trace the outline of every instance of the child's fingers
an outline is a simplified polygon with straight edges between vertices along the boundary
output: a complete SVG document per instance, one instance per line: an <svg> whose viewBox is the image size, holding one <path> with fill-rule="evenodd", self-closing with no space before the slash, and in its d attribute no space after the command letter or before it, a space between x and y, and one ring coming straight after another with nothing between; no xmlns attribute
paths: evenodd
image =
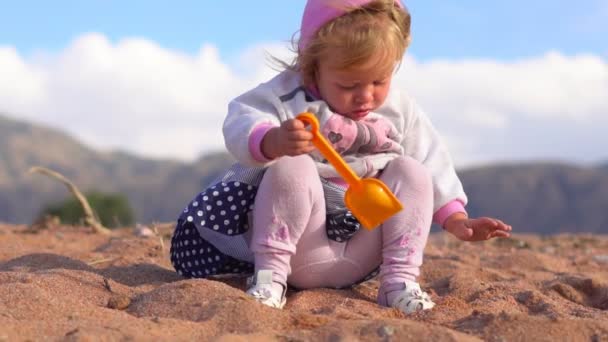
<svg viewBox="0 0 608 342"><path fill-rule="evenodd" d="M495 238L497 237L506 238L510 237L510 233L509 233L505 231L500 230L496 230L491 233L489 238Z"/></svg>
<svg viewBox="0 0 608 342"><path fill-rule="evenodd" d="M283 121L282 127L290 131L303 130L305 130L306 126L303 122L297 119L292 119L284 122Z"/></svg>
<svg viewBox="0 0 608 342"><path fill-rule="evenodd" d="M496 220L498 223L497 228L498 230L507 231L511 231L512 229L513 228L509 225L500 220L496 219Z"/></svg>
<svg viewBox="0 0 608 342"><path fill-rule="evenodd" d="M302 154L308 153L313 151L315 147L314 146L311 141L307 141L302 140L298 141L290 141L284 146L285 150L285 154L292 156L296 156Z"/></svg>
<svg viewBox="0 0 608 342"><path fill-rule="evenodd" d="M475 233L476 232L472 229L470 228L466 228L458 232L457 236L461 239L467 241L465 240L469 240L474 237Z"/></svg>
<svg viewBox="0 0 608 342"><path fill-rule="evenodd" d="M506 224L501 220L493 218L487 217L483 217L476 220L478 226L489 227L494 230L509 231L513 230L511 226Z"/></svg>
<svg viewBox="0 0 608 342"><path fill-rule="evenodd" d="M494 219L487 217L483 217L472 220L472 227L476 229L484 229L487 227L495 228L498 224Z"/></svg>
<svg viewBox="0 0 608 342"><path fill-rule="evenodd" d="M311 141L313 139L313 135L310 131L304 130L291 130L293 131L289 131L287 136L289 141L296 142L301 142L299 141L307 142Z"/></svg>
<svg viewBox="0 0 608 342"><path fill-rule="evenodd" d="M291 140L287 142L286 146L290 149L299 149L308 147L313 145L312 144L311 141L303 140Z"/></svg>

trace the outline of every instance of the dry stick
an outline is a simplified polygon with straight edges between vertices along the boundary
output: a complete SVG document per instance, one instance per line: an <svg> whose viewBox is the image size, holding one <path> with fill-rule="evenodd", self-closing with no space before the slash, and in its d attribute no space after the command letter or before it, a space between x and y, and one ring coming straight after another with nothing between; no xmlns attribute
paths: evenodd
<svg viewBox="0 0 608 342"><path fill-rule="evenodd" d="M157 236L159 236L160 240L160 244L161 250L164 254L164 242L163 237L159 232L157 227L156 224L153 223L152 226L153 226L153 230Z"/></svg>
<svg viewBox="0 0 608 342"><path fill-rule="evenodd" d="M67 186L69 191L75 196L81 205L85 214L85 223L93 228L97 233L101 233L107 235L111 235L111 230L103 226L96 218L86 198L74 184L58 172L42 167L32 167L29 171L29 173L40 173L56 179L63 183Z"/></svg>
<svg viewBox="0 0 608 342"><path fill-rule="evenodd" d="M92 266L98 264L108 262L117 260L121 258L121 256L117 256L119 257L113 257L98 259L87 263L88 266Z"/></svg>
<svg viewBox="0 0 608 342"><path fill-rule="evenodd" d="M103 279L104 287L105 288L110 292L113 293L113 291L109 283L108 279L104 277Z"/></svg>

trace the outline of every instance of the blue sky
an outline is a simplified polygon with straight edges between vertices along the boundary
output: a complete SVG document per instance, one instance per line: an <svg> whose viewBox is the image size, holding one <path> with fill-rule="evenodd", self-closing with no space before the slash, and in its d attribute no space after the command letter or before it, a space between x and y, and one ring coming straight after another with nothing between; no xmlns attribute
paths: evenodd
<svg viewBox="0 0 608 342"><path fill-rule="evenodd" d="M0 13L0 44L16 46L24 55L39 50L59 50L83 32L101 32L113 41L132 36L150 38L167 48L195 52L204 42L216 45L224 56L230 57L247 46L266 41L281 41L289 39L298 27L305 0L221 1L161 1L75 0L37 1L26 0L22 1L3 1ZM491 1L469 0L452 1L412 0L406 3L412 14L414 41L410 53L423 60L434 58L495 58L505 60L533 56L554 49L569 55L580 53L608 54L608 0L581 0L576 2L561 0L535 0Z"/></svg>
<svg viewBox="0 0 608 342"><path fill-rule="evenodd" d="M263 52L288 59L287 42L298 29L305 0L223 1L218 0L180 1L104 0L0 1L0 114L52 126L67 132L93 148L104 150L119 149L149 157L191 160L205 153L223 149L221 127L228 101L277 73L268 66ZM556 160L591 163L608 161L608 0L582 0L575 2L562 0L462 1L412 0L406 2L413 18L413 42L392 85L409 93L419 102L446 141L457 164L461 166L499 161Z"/></svg>

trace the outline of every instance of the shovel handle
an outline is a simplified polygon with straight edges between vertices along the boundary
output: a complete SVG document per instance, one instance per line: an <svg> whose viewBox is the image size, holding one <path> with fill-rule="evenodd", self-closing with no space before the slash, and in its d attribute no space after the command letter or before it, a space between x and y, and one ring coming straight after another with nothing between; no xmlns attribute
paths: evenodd
<svg viewBox="0 0 608 342"><path fill-rule="evenodd" d="M319 131L319 123L315 115L309 112L305 112L298 115L296 118L302 122L311 126L311 132L313 135L313 143L321 153L333 166L337 171L345 180L350 186L355 186L360 183L360 177L354 173L354 172Z"/></svg>

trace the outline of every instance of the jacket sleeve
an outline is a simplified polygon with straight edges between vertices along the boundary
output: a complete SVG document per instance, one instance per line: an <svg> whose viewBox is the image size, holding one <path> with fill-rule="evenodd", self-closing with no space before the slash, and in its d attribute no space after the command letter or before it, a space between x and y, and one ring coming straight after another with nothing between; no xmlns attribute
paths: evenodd
<svg viewBox="0 0 608 342"><path fill-rule="evenodd" d="M452 213L458 211L463 212L468 200L456 171L451 157L446 146L428 118L419 106L412 100L408 98L407 105L408 114L405 124L405 131L402 143L405 153L425 165L432 175L434 191L434 222L442 225L447 217Z"/></svg>
<svg viewBox="0 0 608 342"><path fill-rule="evenodd" d="M262 160L255 153L256 147L259 151L260 137L255 136L255 132L266 131L269 126L280 126L281 118L284 116L280 101L268 84L262 84L243 94L230 102L228 106L228 113L223 124L223 133L225 145L228 150L239 163L249 166L263 166L269 163L269 160Z"/></svg>

